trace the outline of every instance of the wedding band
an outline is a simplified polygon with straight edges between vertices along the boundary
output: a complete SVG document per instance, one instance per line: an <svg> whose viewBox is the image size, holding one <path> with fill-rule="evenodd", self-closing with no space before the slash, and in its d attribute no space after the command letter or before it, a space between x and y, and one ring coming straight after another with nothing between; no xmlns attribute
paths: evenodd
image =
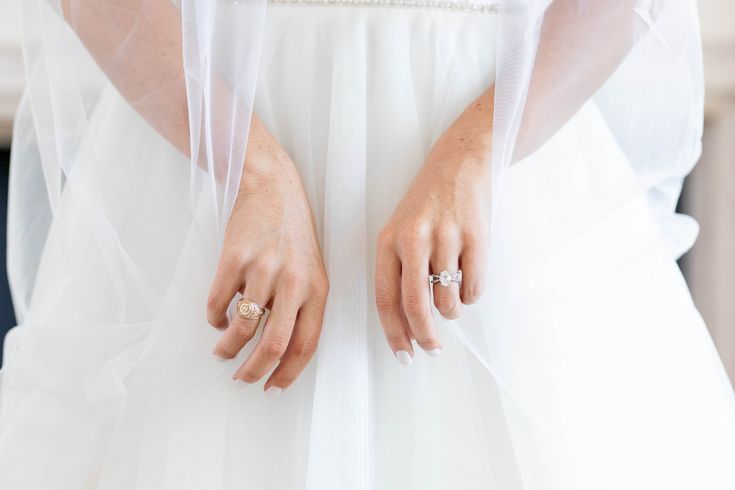
<svg viewBox="0 0 735 490"><path fill-rule="evenodd" d="M258 320L264 315L265 311L264 309L260 307L257 303L249 299L243 297L237 301L237 311L241 318L248 320Z"/></svg>
<svg viewBox="0 0 735 490"><path fill-rule="evenodd" d="M443 271L438 274L429 274L429 283L433 285L433 284L438 283L442 286L446 287L450 286L451 282L461 283L462 277L462 273L461 269L457 271L452 273L447 271Z"/></svg>

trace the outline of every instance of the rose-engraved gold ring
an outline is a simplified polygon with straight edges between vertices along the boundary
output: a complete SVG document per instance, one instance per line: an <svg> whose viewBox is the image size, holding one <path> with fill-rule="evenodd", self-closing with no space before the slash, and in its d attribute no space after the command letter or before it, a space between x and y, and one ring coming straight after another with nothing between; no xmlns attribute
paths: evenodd
<svg viewBox="0 0 735 490"><path fill-rule="evenodd" d="M258 320L265 314L265 310L262 308L254 301L243 297L238 300L237 305L237 309L238 313L243 319L250 320Z"/></svg>

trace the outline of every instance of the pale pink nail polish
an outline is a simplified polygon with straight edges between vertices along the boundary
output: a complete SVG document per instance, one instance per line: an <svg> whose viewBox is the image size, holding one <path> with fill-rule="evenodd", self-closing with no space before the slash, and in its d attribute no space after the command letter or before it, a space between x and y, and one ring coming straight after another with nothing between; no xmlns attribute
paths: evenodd
<svg viewBox="0 0 735 490"><path fill-rule="evenodd" d="M426 353L430 356L434 357L438 357L442 352L442 349L440 348L436 348L431 350L426 351Z"/></svg>
<svg viewBox="0 0 735 490"><path fill-rule="evenodd" d="M282 388L281 388L274 386L270 386L265 392L266 396L270 398L275 398L280 395L281 391L282 393Z"/></svg>
<svg viewBox="0 0 735 490"><path fill-rule="evenodd" d="M407 366L411 364L412 360L412 358L409 352L404 350L400 350L395 352L395 356L399 362L400 363L405 366Z"/></svg>

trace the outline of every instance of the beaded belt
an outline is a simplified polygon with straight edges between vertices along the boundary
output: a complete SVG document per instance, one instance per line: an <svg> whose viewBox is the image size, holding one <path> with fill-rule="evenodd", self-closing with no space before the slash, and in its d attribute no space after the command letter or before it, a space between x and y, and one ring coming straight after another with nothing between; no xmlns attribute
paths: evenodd
<svg viewBox="0 0 735 490"><path fill-rule="evenodd" d="M267 0L268 3L276 4L297 5L328 5L395 7L441 9L455 11L466 11L482 13L493 13L498 12L502 9L498 3L480 2L476 0L454 0L450 1L444 0ZM255 0L219 0L219 3L225 3L229 5L236 5L249 3Z"/></svg>

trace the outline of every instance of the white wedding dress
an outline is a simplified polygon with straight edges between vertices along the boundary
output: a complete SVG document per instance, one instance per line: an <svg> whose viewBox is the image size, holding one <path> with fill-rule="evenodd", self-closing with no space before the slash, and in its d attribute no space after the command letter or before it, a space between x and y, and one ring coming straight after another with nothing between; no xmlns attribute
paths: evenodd
<svg viewBox="0 0 735 490"><path fill-rule="evenodd" d="M445 350L432 359L417 348L413 365L400 366L387 346L375 310L373 294L375 239L439 136L474 98L494 82L495 44L486 42L497 18L493 12L458 12L440 9L272 3L267 12L255 110L297 164L315 217L331 285L320 348L345 349L339 361L317 355L297 382L274 400L263 395L262 382L240 387L230 376L257 342L253 340L234 361L220 362L210 353L221 334L205 322L206 299L218 257L208 229L191 227L187 214L189 161L153 130L110 85L96 107L74 171L85 190L70 186L62 197L36 273L25 264L9 263L11 277L35 274L33 296L24 321L6 337L0 411L0 488L17 490L297 490L574 490L732 490L735 486L735 402L724 370L674 259L692 242L695 230L687 219L662 233L664 217L652 210L645 193L620 193L635 176L591 100L542 148L509 169L502 208L497 211L484 297L453 322L434 315ZM90 230L95 217L83 211L89 189L104 207L125 253L125 274ZM13 227L27 183L21 168L12 168L9 238L24 231ZM350 382L329 384L337 370ZM597 155L593 164L579 155Z"/></svg>

